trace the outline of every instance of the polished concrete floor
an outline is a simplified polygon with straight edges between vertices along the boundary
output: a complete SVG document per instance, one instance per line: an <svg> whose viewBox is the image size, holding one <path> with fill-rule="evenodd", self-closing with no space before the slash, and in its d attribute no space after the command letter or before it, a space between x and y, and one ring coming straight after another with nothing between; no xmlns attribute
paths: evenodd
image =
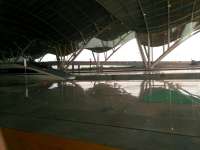
<svg viewBox="0 0 200 150"><path fill-rule="evenodd" d="M160 150L197 150L200 146L200 80L149 80L97 81L49 82L47 81L33 82L28 81L16 84L9 83L0 85L0 127L5 128L16 129L21 131L46 134L50 135L79 140L102 145L119 149L142 150L146 149L151 150L159 149Z"/></svg>

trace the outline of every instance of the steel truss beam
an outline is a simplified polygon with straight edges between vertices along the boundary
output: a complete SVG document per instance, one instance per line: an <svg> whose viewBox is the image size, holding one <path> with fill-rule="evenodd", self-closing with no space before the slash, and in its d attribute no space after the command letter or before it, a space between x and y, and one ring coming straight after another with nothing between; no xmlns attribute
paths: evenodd
<svg viewBox="0 0 200 150"><path fill-rule="evenodd" d="M82 38L84 42L84 43L81 48L77 51L75 49L75 51L70 57L67 61L67 63L65 67L66 68L68 68L70 65L77 57L82 51L87 43L88 43L90 39L85 39L82 35ZM98 30L98 33L94 36L98 36L104 32L108 29L109 29L109 25L104 28L100 30ZM94 53L92 53L94 58L95 59ZM125 35L124 39L126 37ZM95 61L97 62L96 59Z"/></svg>
<svg viewBox="0 0 200 150"><path fill-rule="evenodd" d="M120 39L115 45L113 40L113 47L115 48L112 48L112 53L108 55L107 52L104 52L105 63L106 62L124 45L120 45L120 46L116 48L116 46L117 46L132 32L129 32L125 35L126 36L120 37ZM94 52L92 52L93 57L96 64L96 66L98 69L100 65L100 61L97 60L95 56ZM102 46L106 47L105 46L102 41ZM98 55L97 57L99 57Z"/></svg>
<svg viewBox="0 0 200 150"><path fill-rule="evenodd" d="M105 62L106 62L118 51L121 47L120 45L118 48L114 49L113 47L112 52L108 57L107 55L105 58Z"/></svg>
<svg viewBox="0 0 200 150"><path fill-rule="evenodd" d="M115 44L113 44L114 49L113 47L112 52L112 53L107 56L107 53L105 56L105 62L108 61L119 49L124 45L121 45L115 49L115 47L121 43L130 33L131 35L131 32L128 32L124 37L120 37L120 41L119 41Z"/></svg>
<svg viewBox="0 0 200 150"><path fill-rule="evenodd" d="M16 42L15 44L18 50L17 55L14 61L15 62L17 62L21 56L24 56L25 52L30 48L35 41L36 40L34 40L30 41L24 48L19 47Z"/></svg>
<svg viewBox="0 0 200 150"><path fill-rule="evenodd" d="M200 32L200 30L198 30L194 32L193 33L188 35L188 36L183 37L183 38L178 40L172 45L158 58L152 63L151 68L151 69L155 69L153 68L164 58L177 47L191 37L196 34Z"/></svg>
<svg viewBox="0 0 200 150"><path fill-rule="evenodd" d="M83 50L84 49L81 49L73 53L67 61L65 68L66 70L70 65L78 56Z"/></svg>

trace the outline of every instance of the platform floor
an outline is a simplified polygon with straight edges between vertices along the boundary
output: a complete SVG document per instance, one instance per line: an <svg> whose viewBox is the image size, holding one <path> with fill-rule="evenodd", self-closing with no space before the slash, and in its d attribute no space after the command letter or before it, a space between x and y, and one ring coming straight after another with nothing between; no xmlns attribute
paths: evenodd
<svg viewBox="0 0 200 150"><path fill-rule="evenodd" d="M106 81L82 81L50 82L44 81L42 82L14 84L11 83L0 85L0 127L14 129L21 131L51 135L69 139L73 139L120 149L141 150L153 150L157 149L162 150L176 150L180 149L189 150L198 150L200 146L200 80L188 80L140 80Z"/></svg>

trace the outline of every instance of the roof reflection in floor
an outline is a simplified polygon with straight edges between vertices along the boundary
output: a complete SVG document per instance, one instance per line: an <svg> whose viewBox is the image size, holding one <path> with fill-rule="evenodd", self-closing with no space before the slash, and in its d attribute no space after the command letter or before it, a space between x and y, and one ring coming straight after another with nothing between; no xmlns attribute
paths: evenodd
<svg viewBox="0 0 200 150"><path fill-rule="evenodd" d="M27 84L2 86L0 89L1 98L0 105L0 127L13 128L35 132L47 133L53 135L57 135L68 138L79 139L89 141L93 143L105 144L110 146L124 149L145 148L144 143L147 145L151 143L153 149L159 149L161 142L163 147L169 148L169 141L174 148L182 149L185 147L190 147L187 149L194 149L200 145L200 133L199 126L200 122L199 115L200 106L198 102L200 80L177 80L156 81L152 80L148 81L130 81L115 81L63 82L44 82ZM160 97L155 97L157 89L162 89L159 93L165 93ZM180 96L178 102L175 102L176 96ZM173 90L176 94L169 96ZM186 104L183 100L183 97L187 99ZM28 96L25 94L28 88Z"/></svg>

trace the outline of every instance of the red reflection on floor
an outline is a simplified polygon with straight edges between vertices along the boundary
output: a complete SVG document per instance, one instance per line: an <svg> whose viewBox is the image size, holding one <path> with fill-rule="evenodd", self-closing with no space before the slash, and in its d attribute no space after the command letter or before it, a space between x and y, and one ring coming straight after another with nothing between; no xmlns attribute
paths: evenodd
<svg viewBox="0 0 200 150"><path fill-rule="evenodd" d="M85 142L77 140L67 139L59 137L41 134L31 133L24 132L11 129L0 129L0 150L47 150L116 150L118 149L108 147L101 145Z"/></svg>

